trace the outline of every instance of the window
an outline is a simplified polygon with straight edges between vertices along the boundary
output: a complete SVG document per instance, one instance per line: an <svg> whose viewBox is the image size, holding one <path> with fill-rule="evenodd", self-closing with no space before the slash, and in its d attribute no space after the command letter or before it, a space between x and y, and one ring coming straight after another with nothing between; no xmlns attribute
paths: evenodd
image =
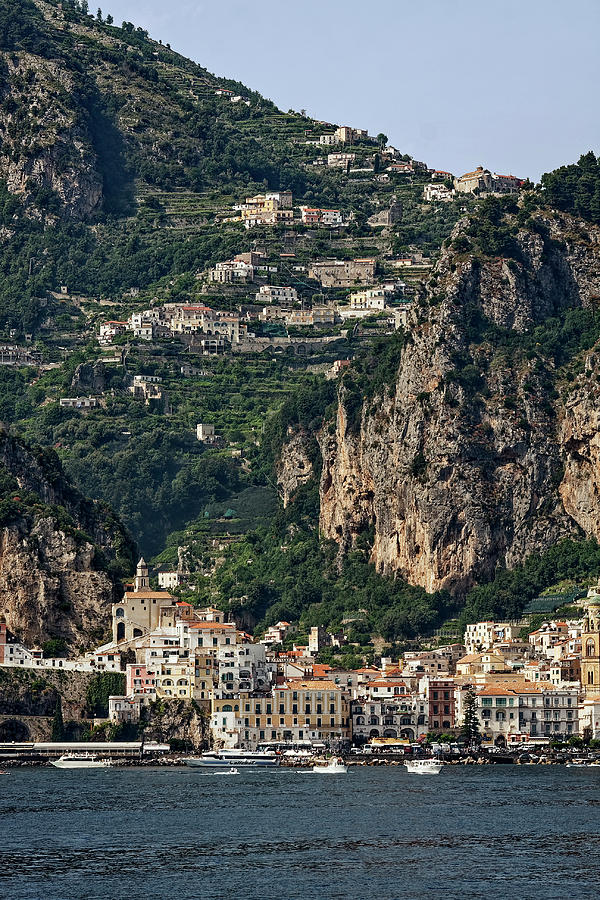
<svg viewBox="0 0 600 900"><path fill-rule="evenodd" d="M592 684L594 684L594 675L593 671L589 670L587 676L587 683L591 685Z"/></svg>
<svg viewBox="0 0 600 900"><path fill-rule="evenodd" d="M586 656L591 657L595 655L595 643L593 639L589 639L586 643ZM118 615L118 610L117 613Z"/></svg>
<svg viewBox="0 0 600 900"><path fill-rule="evenodd" d="M493 705L493 701L491 697L486 697L482 698L482 706L485 707L490 707Z"/></svg>
<svg viewBox="0 0 600 900"><path fill-rule="evenodd" d="M503 697L497 697L496 700L496 706L499 707L503 707L507 706L507 698Z"/></svg>

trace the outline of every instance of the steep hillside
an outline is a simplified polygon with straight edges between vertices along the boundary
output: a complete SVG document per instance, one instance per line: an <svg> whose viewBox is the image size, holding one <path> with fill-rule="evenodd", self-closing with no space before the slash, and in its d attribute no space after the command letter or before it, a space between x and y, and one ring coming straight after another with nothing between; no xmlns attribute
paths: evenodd
<svg viewBox="0 0 600 900"><path fill-rule="evenodd" d="M87 646L91 638L100 639L105 632L110 619L110 607L116 596L116 578L132 572L134 548L130 538L108 508L88 501L72 487L65 477L55 454L51 451L35 450L2 430L0 440L0 613L13 633L30 645L61 637L68 643Z"/></svg>
<svg viewBox="0 0 600 900"><path fill-rule="evenodd" d="M261 190L287 188L308 205L339 206L355 220L348 233L357 243L341 241L335 252L359 253L372 247L372 231L364 225L369 215L388 206L393 195L399 195L408 214L388 238L389 248L400 249L412 241L431 252L439 245L459 215L458 204L422 207L420 179L397 177L381 183L359 175L348 179L340 171L313 163L324 151L305 143L332 128L293 111L286 113L242 84L216 77L128 23L119 28L98 17L83 14L78 4L51 0L1 0L0 5L0 48L3 52L0 74L0 269L7 277L0 285L0 326L34 333L59 310L48 293L66 285L74 292L96 297L120 297L131 289L164 290L178 276L184 276L186 289L194 288L194 275L205 266L254 245L240 224L227 222L233 204ZM377 147L367 141L359 150L371 162ZM330 248L318 233L312 240L316 253ZM271 237L259 228L252 238L268 245ZM221 90L231 91L243 99L233 103Z"/></svg>
<svg viewBox="0 0 600 900"><path fill-rule="evenodd" d="M434 590L444 587L463 593L475 580L490 578L497 565L513 567L533 551L543 550L567 534L599 535L600 509L597 487L596 407L597 356L593 349L600 335L596 314L600 293L600 230L563 214L525 213L510 203L504 216L496 201L489 201L479 216L456 229L427 286L427 292L413 318L395 377L391 373L387 389L363 403L360 373L351 371L341 382L335 427L323 430L319 438L322 454L320 526L324 536L349 549L364 530L373 528L372 559L380 572L400 572L412 583ZM503 255L489 253L489 233L507 242Z"/></svg>

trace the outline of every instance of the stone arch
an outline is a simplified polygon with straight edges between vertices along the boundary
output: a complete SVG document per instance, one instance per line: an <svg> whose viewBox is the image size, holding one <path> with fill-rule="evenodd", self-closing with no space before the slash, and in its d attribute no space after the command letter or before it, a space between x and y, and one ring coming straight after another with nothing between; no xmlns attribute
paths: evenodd
<svg viewBox="0 0 600 900"><path fill-rule="evenodd" d="M390 728L386 728L383 733L383 737L386 738L397 738L397 733L396 729Z"/></svg>
<svg viewBox="0 0 600 900"><path fill-rule="evenodd" d="M122 641L125 637L125 622L121 621L117 623L117 641Z"/></svg>
<svg viewBox="0 0 600 900"><path fill-rule="evenodd" d="M504 735L498 735L495 740L494 742L495 746L500 747L506 747L506 739Z"/></svg>
<svg viewBox="0 0 600 900"><path fill-rule="evenodd" d="M371 729L369 736L370 738L379 737L379 730L375 728L376 729Z"/></svg>
<svg viewBox="0 0 600 900"><path fill-rule="evenodd" d="M405 739L412 741L415 739L414 730L411 728L402 728L400 732L400 738Z"/></svg>
<svg viewBox="0 0 600 900"><path fill-rule="evenodd" d="M4 721L0 723L0 741L5 742L25 742L30 740L30 732L28 726L18 719L12 718Z"/></svg>

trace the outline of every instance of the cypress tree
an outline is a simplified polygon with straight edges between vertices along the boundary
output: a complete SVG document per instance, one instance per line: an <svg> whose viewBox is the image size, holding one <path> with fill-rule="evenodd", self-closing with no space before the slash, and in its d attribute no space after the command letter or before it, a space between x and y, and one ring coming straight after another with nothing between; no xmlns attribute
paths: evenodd
<svg viewBox="0 0 600 900"><path fill-rule="evenodd" d="M59 695L56 703L52 726L51 740L54 742L59 742L64 740L64 726L62 712L62 703L61 696Z"/></svg>
<svg viewBox="0 0 600 900"><path fill-rule="evenodd" d="M482 741L479 729L479 721L477 713L477 697L473 688L469 688L466 694L464 704L464 715L463 724L461 730L461 736L464 742L468 745L478 744Z"/></svg>

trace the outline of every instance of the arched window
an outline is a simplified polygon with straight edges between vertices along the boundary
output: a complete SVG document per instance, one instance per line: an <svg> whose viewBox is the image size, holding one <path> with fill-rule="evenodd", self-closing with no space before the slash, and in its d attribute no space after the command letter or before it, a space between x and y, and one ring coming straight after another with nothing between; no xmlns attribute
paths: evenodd
<svg viewBox="0 0 600 900"><path fill-rule="evenodd" d="M124 640L125 636L125 623L123 622L118 622L117 627L117 641L120 641Z"/></svg>
<svg viewBox="0 0 600 900"><path fill-rule="evenodd" d="M496 712L496 721L505 721L506 717L505 711L499 710L497 711Z"/></svg>
<svg viewBox="0 0 600 900"><path fill-rule="evenodd" d="M372 725L378 725L379 723L379 718L376 716L371 716L369 719L369 724Z"/></svg>
<svg viewBox="0 0 600 900"><path fill-rule="evenodd" d="M143 634L142 630L138 628L134 628L133 633L133 638L142 637Z"/></svg>
<svg viewBox="0 0 600 900"><path fill-rule="evenodd" d="M180 686L185 686L187 683L186 679L180 679L177 681L177 685Z"/></svg>
<svg viewBox="0 0 600 900"><path fill-rule="evenodd" d="M593 639L589 639L586 643L586 656L591 657L595 655L595 643Z"/></svg>
<svg viewBox="0 0 600 900"><path fill-rule="evenodd" d="M356 724L359 725L363 725L365 724L365 720L364 716L357 716L356 720Z"/></svg>
<svg viewBox="0 0 600 900"><path fill-rule="evenodd" d="M163 686L172 686L173 683L171 679L165 679L163 682Z"/></svg>
<svg viewBox="0 0 600 900"><path fill-rule="evenodd" d="M116 612L115 613L116 617L124 617L125 613L123 608L117 608Z"/></svg>
<svg viewBox="0 0 600 900"><path fill-rule="evenodd" d="M588 673L587 683L591 685L594 684L594 674L592 670L589 670Z"/></svg>
<svg viewBox="0 0 600 900"><path fill-rule="evenodd" d="M222 712L231 712L232 710L232 706L229 704L225 704L222 708Z"/></svg>

